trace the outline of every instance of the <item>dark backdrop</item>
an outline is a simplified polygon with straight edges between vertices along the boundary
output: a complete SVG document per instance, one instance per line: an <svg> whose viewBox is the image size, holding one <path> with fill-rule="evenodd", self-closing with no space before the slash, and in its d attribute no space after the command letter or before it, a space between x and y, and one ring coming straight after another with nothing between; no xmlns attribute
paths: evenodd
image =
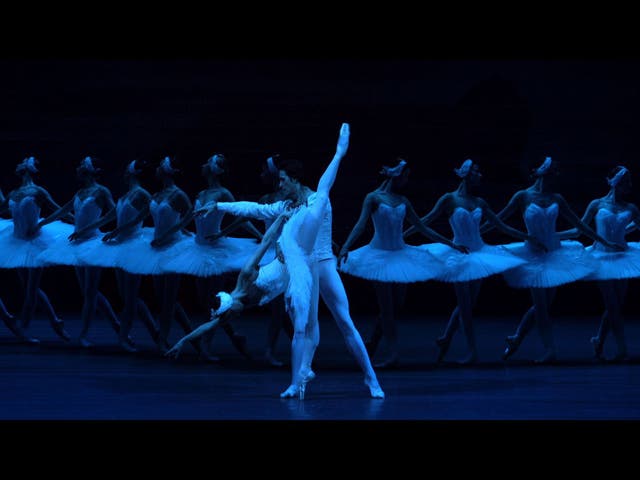
<svg viewBox="0 0 640 480"><path fill-rule="evenodd" d="M192 197L205 186L199 167L213 152L224 152L233 164L224 184L240 199L254 199L266 192L258 177L265 156L277 152L304 161L308 183L313 185L332 154L341 121L352 123L351 145L332 194L335 240L342 244L357 219L364 195L378 185L380 165L393 163L398 155L408 159L413 174L405 193L422 216L441 194L457 185L452 169L469 156L480 163L485 178L481 193L498 211L514 191L529 184L528 171L546 154L559 161L561 172L558 189L581 216L589 200L606 192L605 174L621 162L634 170L638 159L640 62L631 60L555 60L551 61L463 60L218 60L75 60L0 60L0 185L5 193L18 186L13 167L26 156L34 155L41 161L39 181L60 204L71 198L77 187L74 176L75 166L86 154L96 157L104 170L102 181L117 197L123 193L122 170L134 157L156 164L165 155L175 156L182 171L177 183ZM479 314L521 314L529 300L527 292L510 290L499 277L486 280L477 310ZM410 287L406 309L417 314L446 314L455 301L451 286L431 282ZM81 304L72 269L52 268L44 276L43 285L59 310L79 310ZM562 288L553 310L559 314L595 314L600 308L599 294L592 284L577 284ZM344 276L354 314L376 312L373 290L367 282ZM22 300L12 271L2 271L2 296L14 311ZM192 279L184 279L180 296L188 308L195 308ZM102 290L119 306L112 272L103 274ZM150 172L144 186L153 192L159 187ZM434 227L450 236L445 218ZM494 232L485 238L490 242L508 241ZM150 300L154 291L147 280L142 291ZM358 244L368 242L372 232L371 225ZM521 228L521 219L513 217L512 224ZM637 294L637 285L632 284L631 295Z"/></svg>

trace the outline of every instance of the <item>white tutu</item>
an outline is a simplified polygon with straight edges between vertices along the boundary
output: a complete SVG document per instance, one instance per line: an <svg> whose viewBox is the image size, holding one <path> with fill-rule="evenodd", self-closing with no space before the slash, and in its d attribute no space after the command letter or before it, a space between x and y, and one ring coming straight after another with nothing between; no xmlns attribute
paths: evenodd
<svg viewBox="0 0 640 480"><path fill-rule="evenodd" d="M411 283L433 279L443 274L445 267L444 263L424 248L406 245L402 249L386 250L376 248L369 244L348 253L347 261L339 267L340 271L351 275L369 280L384 282Z"/></svg>
<svg viewBox="0 0 640 480"><path fill-rule="evenodd" d="M281 262L276 259L259 268L258 276L255 282L256 286L262 290L264 294L260 300L258 305L264 305L270 302L279 295L284 293L289 282L289 275L286 266Z"/></svg>
<svg viewBox="0 0 640 480"><path fill-rule="evenodd" d="M2 229L0 232L0 268L36 268L45 266L51 263L45 261L41 256L43 252L47 251L51 245L63 240L68 242L67 238L74 230L73 226L59 221L55 221L40 228L37 235L35 237L28 239L19 238L14 235L14 229L13 222L9 220L4 220ZM4 221L9 223L4 225Z"/></svg>
<svg viewBox="0 0 640 480"><path fill-rule="evenodd" d="M83 248L77 251L77 256L83 265L107 268L117 268L128 259L136 257L136 252L140 252L141 248L136 249L137 242L142 245L146 240L147 244L151 241L153 233L152 228L141 228L125 237L119 237L108 242L102 242L103 233L82 243Z"/></svg>
<svg viewBox="0 0 640 480"><path fill-rule="evenodd" d="M174 273L179 273L168 269L166 265L170 263L181 254L182 250L188 248L192 243L192 237L178 232L174 241L161 247L152 247L151 242L155 233L153 228L143 228L141 234L126 242L126 248L119 248L116 260L116 266L130 273L144 275L158 275Z"/></svg>
<svg viewBox="0 0 640 480"><path fill-rule="evenodd" d="M586 250L593 258L595 271L581 280L608 280L632 278L640 277L640 242L631 242L627 243L628 249L621 252L608 251L592 246L587 247Z"/></svg>
<svg viewBox="0 0 640 480"><path fill-rule="evenodd" d="M169 272L187 274L202 277L213 276L232 271L240 271L254 253L257 247L257 242L253 239L229 237L221 237L214 242L205 244L196 242L195 236L182 243L180 251L164 265L164 269Z"/></svg>
<svg viewBox="0 0 640 480"><path fill-rule="evenodd" d="M560 247L546 253L540 250L534 250L524 242L519 242L505 245L503 246L513 254L527 261L524 265L515 268L504 273L504 277L509 285L516 288L549 288L573 282L584 278L594 270L594 262L592 256L588 254L583 245L576 241L567 240L560 242Z"/></svg>
<svg viewBox="0 0 640 480"><path fill-rule="evenodd" d="M435 279L440 281L453 283L477 280L510 270L526 263L523 259L511 254L504 246L484 245L477 249L466 254L440 243L423 244L418 247L427 251L444 262L444 271Z"/></svg>

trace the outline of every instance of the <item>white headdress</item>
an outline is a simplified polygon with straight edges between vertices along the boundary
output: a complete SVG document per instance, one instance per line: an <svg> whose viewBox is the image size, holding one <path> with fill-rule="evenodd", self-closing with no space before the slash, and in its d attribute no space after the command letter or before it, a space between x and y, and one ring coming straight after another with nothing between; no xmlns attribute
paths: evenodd
<svg viewBox="0 0 640 480"><path fill-rule="evenodd" d="M552 158L550 157L546 157L545 160L542 165L535 170L535 174L538 176L542 176L548 172L552 164Z"/></svg>
<svg viewBox="0 0 640 480"><path fill-rule="evenodd" d="M233 297L227 292L222 291L215 294L220 300L220 307L214 311L212 308L212 315L216 316L220 316L225 312L231 308L233 304Z"/></svg>
<svg viewBox="0 0 640 480"><path fill-rule="evenodd" d="M621 166L619 171L617 172L615 176L609 179L608 180L608 184L612 187L616 187L617 185L624 176L628 171L627 167Z"/></svg>
<svg viewBox="0 0 640 480"><path fill-rule="evenodd" d="M396 177L402 174L402 172L407 163L405 160L401 159L398 164L394 167L383 166L380 173L388 177Z"/></svg>
<svg viewBox="0 0 640 480"><path fill-rule="evenodd" d="M461 178L465 178L469 173L474 162L470 159L466 159L459 168L454 168L454 173Z"/></svg>

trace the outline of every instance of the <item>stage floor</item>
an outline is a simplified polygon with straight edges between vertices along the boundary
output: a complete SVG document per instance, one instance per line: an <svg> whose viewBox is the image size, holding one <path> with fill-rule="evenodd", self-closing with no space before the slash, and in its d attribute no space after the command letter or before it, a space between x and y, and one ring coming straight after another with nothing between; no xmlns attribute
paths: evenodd
<svg viewBox="0 0 640 480"><path fill-rule="evenodd" d="M248 345L255 357L252 362L239 354L220 330L212 344L221 361L207 364L198 360L189 346L178 361L160 357L142 325L134 324L133 335L141 351L129 355L118 350L115 334L101 317L96 319L89 335L96 345L90 349L82 349L75 339L68 345L57 338L44 318L35 319L29 333L42 339L40 346L18 344L3 325L0 330L0 419L241 420L388 420L599 419L640 419L640 325L635 318L627 318L626 332L631 360L623 365L594 361L589 338L596 332L598 317L582 318L555 317L554 331L560 360L551 366L539 366L530 361L541 354L543 346L535 329L509 363L501 362L505 336L513 333L519 319L477 317L476 328L481 359L477 366L461 366L455 363L466 351L461 333L456 336L445 363L437 366L434 341L444 326L446 318L404 318L399 325L401 362L397 368L377 371L386 396L384 400L371 399L363 382L363 375L348 352L337 328L329 317L321 317L321 340L313 367L318 377L308 386L306 400L281 400L278 394L288 386L290 378L288 367L272 368L262 360L267 318L254 313L235 322L235 327L248 337ZM70 335L76 336L81 325L77 314L63 315ZM282 331L277 357L288 362L290 342ZM366 337L371 332L373 317L357 317L356 324ZM613 338L609 338L604 352L612 356ZM178 339L178 326L172 327L171 339Z"/></svg>

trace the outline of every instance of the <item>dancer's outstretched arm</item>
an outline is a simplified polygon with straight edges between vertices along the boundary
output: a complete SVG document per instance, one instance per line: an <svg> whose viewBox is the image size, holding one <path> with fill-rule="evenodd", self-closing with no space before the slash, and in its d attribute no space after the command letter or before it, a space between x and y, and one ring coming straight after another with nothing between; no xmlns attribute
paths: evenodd
<svg viewBox="0 0 640 480"><path fill-rule="evenodd" d="M496 215L499 219L503 221L507 219L517 212L521 204L525 194L522 190L515 193L506 206L499 212ZM497 226L490 222L486 222L480 226L480 233L483 234L491 230Z"/></svg>
<svg viewBox="0 0 640 480"><path fill-rule="evenodd" d="M348 257L348 253L351 246L360 236L363 233L368 220L376 204L375 201L375 193L369 193L365 198L359 218L339 252L338 257L338 265L340 265L343 261L346 262Z"/></svg>
<svg viewBox="0 0 640 480"><path fill-rule="evenodd" d="M492 225L496 228L509 235L518 239L528 241L535 245L538 248L544 251L548 251L545 245L535 238L527 234L505 224L495 212L488 206L487 202L482 199L479 199L481 207L487 223Z"/></svg>
<svg viewBox="0 0 640 480"><path fill-rule="evenodd" d="M563 196L559 194L555 194L554 196L559 206L560 213L583 234L595 241L597 241L606 246L616 251L620 251L625 249L625 247L608 241L595 232L591 227L581 221L581 219L573 212Z"/></svg>
<svg viewBox="0 0 640 480"><path fill-rule="evenodd" d="M421 221L408 199L405 196L404 200L406 207L408 221L412 223L414 228L431 240L437 242L444 244L463 253L469 253L469 250L466 246L457 244L448 239L430 228L425 226Z"/></svg>
<svg viewBox="0 0 640 480"><path fill-rule="evenodd" d="M585 225L590 225L594 218L597 212L599 204L599 200L593 200L588 206L581 220ZM575 228L565 230L558 232L558 236L560 240L572 239L580 236L581 232L577 227L573 227Z"/></svg>
<svg viewBox="0 0 640 480"><path fill-rule="evenodd" d="M430 212L421 218L419 220L422 225L427 226L437 218L444 214L448 209L449 204L451 200L451 193L447 193L440 197ZM414 224L403 233L403 238L407 237L418 231L418 229L415 224Z"/></svg>
<svg viewBox="0 0 640 480"><path fill-rule="evenodd" d="M38 229L68 214L73 210L74 206L74 202L75 196L73 198L61 207L59 208L50 215L38 223Z"/></svg>

